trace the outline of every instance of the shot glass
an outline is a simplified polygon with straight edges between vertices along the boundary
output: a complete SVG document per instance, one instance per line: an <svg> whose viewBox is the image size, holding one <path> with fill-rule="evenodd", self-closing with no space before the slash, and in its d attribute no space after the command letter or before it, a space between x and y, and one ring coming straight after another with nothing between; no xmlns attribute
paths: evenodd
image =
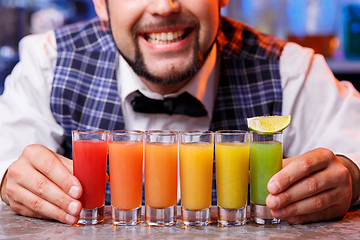
<svg viewBox="0 0 360 240"><path fill-rule="evenodd" d="M80 218L77 224L85 225L98 224L104 221L105 186L106 174L107 150L107 138L108 134L107 131L103 130L83 129L85 130L74 130L72 133L73 155L73 168L74 176L77 177L81 184L83 189L83 193L80 199L79 199L82 204L82 210L80 214Z"/></svg>
<svg viewBox="0 0 360 240"><path fill-rule="evenodd" d="M148 226L172 226L176 224L177 185L178 159L178 133L173 131L152 130L145 132L145 202L145 221Z"/></svg>
<svg viewBox="0 0 360 240"><path fill-rule="evenodd" d="M250 156L250 189L251 211L251 220L259 224L275 224L280 223L280 220L273 217L265 202L269 193L267 187L268 182L272 176L282 169L282 164L283 155L282 148L282 134L281 132L270 135L262 135L251 131Z"/></svg>
<svg viewBox="0 0 360 240"><path fill-rule="evenodd" d="M142 131L135 131L120 130L109 132L108 149L109 147L109 163L110 183L112 214L112 220L114 225L125 225L130 226L139 224L141 220L142 185L143 175L143 137L144 135Z"/></svg>
<svg viewBox="0 0 360 240"><path fill-rule="evenodd" d="M214 141L213 132L209 131L184 131L180 133L179 150L181 201L182 221L185 226L205 226L210 224L210 212L212 192L213 163L214 157Z"/></svg>
<svg viewBox="0 0 360 240"><path fill-rule="evenodd" d="M250 135L248 131L234 130L215 131L215 146L216 168L217 199L218 211L218 222L220 226L244 225L247 221L247 213L246 209L248 192L249 166Z"/></svg>

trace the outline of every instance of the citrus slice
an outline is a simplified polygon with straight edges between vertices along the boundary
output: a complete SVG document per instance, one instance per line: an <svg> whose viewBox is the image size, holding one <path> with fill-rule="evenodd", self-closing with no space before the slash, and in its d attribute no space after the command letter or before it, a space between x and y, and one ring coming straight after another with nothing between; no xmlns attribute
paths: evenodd
<svg viewBox="0 0 360 240"><path fill-rule="evenodd" d="M250 118L247 119L248 127L251 130L260 133L266 134L270 134L282 131L283 130L288 127L291 121L291 117L290 115L288 116L262 116Z"/></svg>

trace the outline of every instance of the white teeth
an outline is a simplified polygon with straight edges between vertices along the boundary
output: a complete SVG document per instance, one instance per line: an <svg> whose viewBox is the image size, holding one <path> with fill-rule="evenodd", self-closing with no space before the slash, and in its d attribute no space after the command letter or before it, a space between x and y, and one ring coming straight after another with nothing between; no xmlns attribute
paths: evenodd
<svg viewBox="0 0 360 240"><path fill-rule="evenodd" d="M170 33L167 34L167 38L170 42L171 41L174 39L174 35L176 34Z"/></svg>
<svg viewBox="0 0 360 240"><path fill-rule="evenodd" d="M153 44L167 44L173 42L180 41L185 33L185 30L179 30L181 31L171 32L153 33L151 33L147 34L147 41Z"/></svg>

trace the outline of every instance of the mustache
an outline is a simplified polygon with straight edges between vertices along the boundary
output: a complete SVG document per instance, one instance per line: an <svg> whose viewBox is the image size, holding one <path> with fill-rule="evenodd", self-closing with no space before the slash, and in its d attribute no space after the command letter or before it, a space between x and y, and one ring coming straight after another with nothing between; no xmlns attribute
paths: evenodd
<svg viewBox="0 0 360 240"><path fill-rule="evenodd" d="M134 25L132 29L132 33L135 37L138 33L150 31L156 29L174 28L179 27L184 27L193 28L196 30L200 29L200 25L199 21L195 17L191 17L187 16L188 17L180 16L175 16L177 17L172 17L162 18L149 23L150 22L147 22L143 24L139 22Z"/></svg>

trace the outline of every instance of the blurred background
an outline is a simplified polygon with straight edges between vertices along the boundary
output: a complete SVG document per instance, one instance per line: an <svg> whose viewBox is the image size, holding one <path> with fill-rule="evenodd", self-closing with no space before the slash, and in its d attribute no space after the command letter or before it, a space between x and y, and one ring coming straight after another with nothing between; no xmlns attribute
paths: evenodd
<svg viewBox="0 0 360 240"><path fill-rule="evenodd" d="M51 29L57 28L67 24L92 18L96 16L93 5L92 0L0 0L0 84L0 95L3 91L5 78L11 71L14 66L18 61L18 42L25 36L29 34L45 32Z"/></svg>
<svg viewBox="0 0 360 240"><path fill-rule="evenodd" d="M324 55L331 69L339 80L350 80L360 91L360 0L230 0L228 6L222 9L222 14L244 22L264 33L274 35L280 39L293 41L305 46L313 48L316 52ZM18 60L17 48L19 40L28 34L44 32L67 24L92 18L96 16L93 6L92 0L0 0L0 95L3 90L3 82Z"/></svg>

